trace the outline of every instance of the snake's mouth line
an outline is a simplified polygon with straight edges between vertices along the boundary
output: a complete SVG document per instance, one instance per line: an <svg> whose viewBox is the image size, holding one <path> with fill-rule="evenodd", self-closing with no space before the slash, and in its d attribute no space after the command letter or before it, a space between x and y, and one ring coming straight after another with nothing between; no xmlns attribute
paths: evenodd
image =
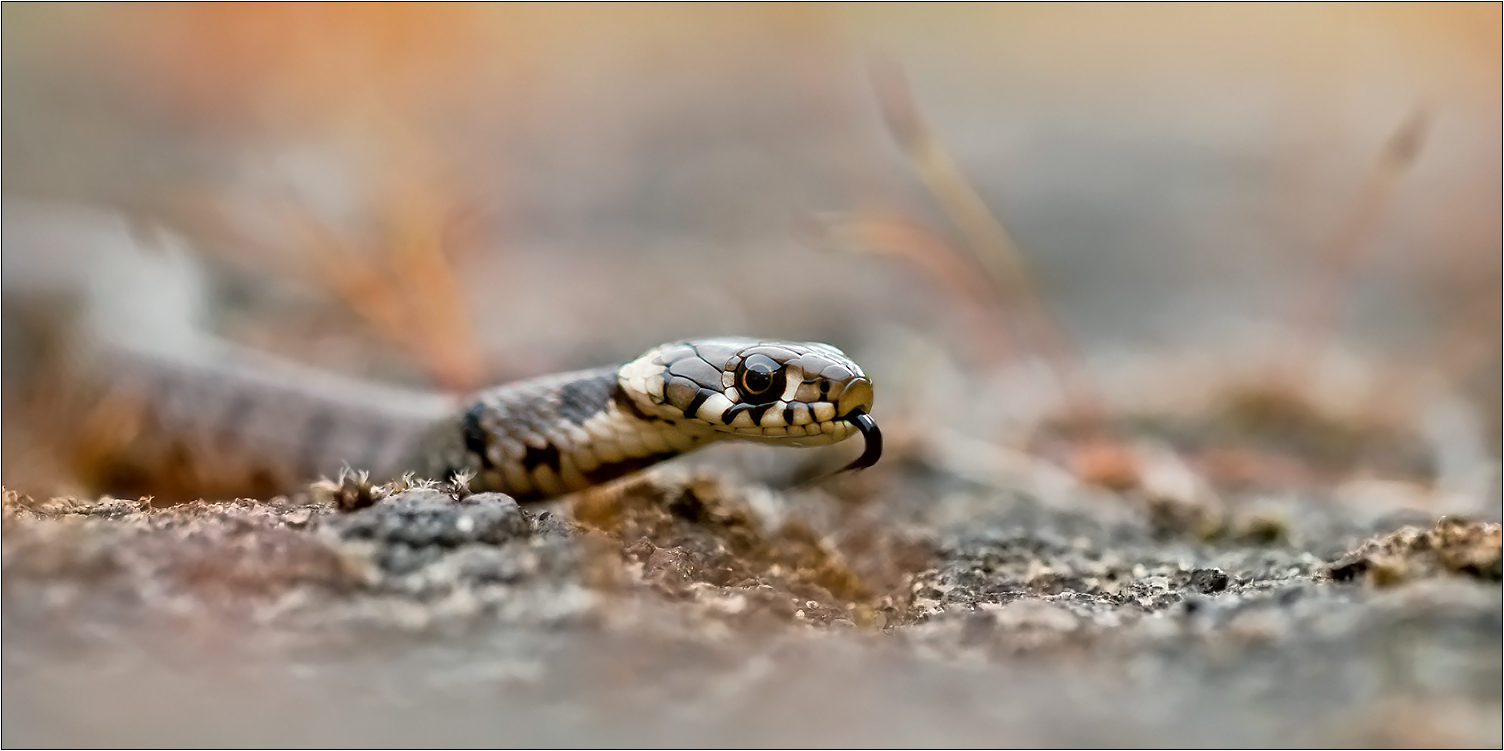
<svg viewBox="0 0 1504 751"><path fill-rule="evenodd" d="M851 418L864 409L860 406L838 417L837 405L831 402L791 403L779 401L752 410L740 409L734 405L729 409L736 410L734 418L729 412L715 412L708 403L695 415L702 421L710 424L716 431L753 439L793 439L790 445L811 446L839 442L857 433L859 429Z"/></svg>
<svg viewBox="0 0 1504 751"><path fill-rule="evenodd" d="M768 428L746 427L734 429L738 436L755 439L763 439L799 446L819 446L837 443L859 433L864 439L864 453L840 471L864 469L875 465L879 460L883 451L882 435L874 419L860 407L839 418L805 425Z"/></svg>
<svg viewBox="0 0 1504 751"><path fill-rule="evenodd" d="M857 429L854 423L845 419L840 419L802 425L795 425L776 427L736 427L731 431L740 436L771 438L830 437L832 443L850 436Z"/></svg>

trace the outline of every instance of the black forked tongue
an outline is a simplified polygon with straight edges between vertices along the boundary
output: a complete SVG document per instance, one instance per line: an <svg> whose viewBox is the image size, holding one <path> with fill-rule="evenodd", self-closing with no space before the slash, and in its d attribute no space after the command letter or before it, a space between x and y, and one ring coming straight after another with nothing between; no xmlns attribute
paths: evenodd
<svg viewBox="0 0 1504 751"><path fill-rule="evenodd" d="M883 447L882 435L874 419L861 408L857 408L845 417L857 427L864 439L865 444L863 454L837 473L868 468L876 464L882 455Z"/></svg>

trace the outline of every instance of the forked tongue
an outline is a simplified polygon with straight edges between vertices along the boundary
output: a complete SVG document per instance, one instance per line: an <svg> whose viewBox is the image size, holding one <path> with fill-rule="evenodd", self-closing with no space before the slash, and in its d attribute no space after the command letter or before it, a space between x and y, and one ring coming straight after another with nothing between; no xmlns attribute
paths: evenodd
<svg viewBox="0 0 1504 751"><path fill-rule="evenodd" d="M874 419L864 411L858 408L847 417L857 428L862 435L865 443L863 453L856 459L836 473L864 469L875 465L879 460L882 454L883 446L882 435Z"/></svg>
<svg viewBox="0 0 1504 751"><path fill-rule="evenodd" d="M812 486L849 471L864 469L875 465L881 456L883 447L881 434L874 419L859 408L848 414L846 418L855 425L864 438L864 451L859 457L841 469L827 474L816 475L788 486L785 490Z"/></svg>

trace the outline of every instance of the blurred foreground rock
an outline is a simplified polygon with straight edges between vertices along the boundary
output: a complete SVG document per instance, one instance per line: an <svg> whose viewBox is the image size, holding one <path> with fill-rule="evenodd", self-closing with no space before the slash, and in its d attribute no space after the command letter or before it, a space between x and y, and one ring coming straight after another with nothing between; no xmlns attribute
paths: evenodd
<svg viewBox="0 0 1504 751"><path fill-rule="evenodd" d="M505 496L410 488L355 512L297 499L153 508L131 500L37 502L8 493L4 516L5 744L509 744L1224 745L1494 745L1500 740L1501 618L1499 524L1458 519L1355 522L1326 507L1319 544L1300 521L1282 538L1169 535L1147 512L1094 499L992 493L965 509L854 508L819 491L774 492L699 475L642 479L582 495L572 509L519 507Z"/></svg>

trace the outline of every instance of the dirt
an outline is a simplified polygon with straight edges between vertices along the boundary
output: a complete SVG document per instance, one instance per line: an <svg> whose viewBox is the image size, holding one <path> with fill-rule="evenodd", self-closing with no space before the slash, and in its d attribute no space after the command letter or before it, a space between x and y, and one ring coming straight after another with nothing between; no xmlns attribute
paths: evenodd
<svg viewBox="0 0 1504 751"><path fill-rule="evenodd" d="M1330 499L1308 498L1279 535L1207 535L1167 529L1150 506L1096 491L1047 495L961 487L926 504L898 493L855 506L840 486L781 492L698 471L651 474L584 494L565 505L520 507L506 496L435 487L407 487L360 509L302 498L154 508L139 501L6 498L3 568L7 744L91 743L618 744L1117 745L1491 745L1500 737L1501 667L1500 524L1406 512L1365 520ZM894 485L925 480L911 464Z"/></svg>

